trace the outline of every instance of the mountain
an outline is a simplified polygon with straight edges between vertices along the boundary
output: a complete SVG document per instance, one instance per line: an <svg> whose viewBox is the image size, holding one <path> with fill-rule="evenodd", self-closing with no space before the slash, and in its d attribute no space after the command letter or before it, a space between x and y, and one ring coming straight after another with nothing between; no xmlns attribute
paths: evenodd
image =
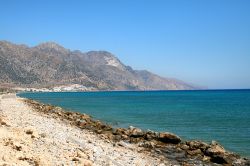
<svg viewBox="0 0 250 166"><path fill-rule="evenodd" d="M52 87L60 85L73 84L79 84L88 87L92 87L97 90L171 90L194 89L194 87L175 79L164 78L144 70L134 70L129 66L124 65L119 59L112 54L106 51L91 51L84 53L80 51L72 51L61 46L53 42L49 42L43 43L34 47L29 47L25 45L18 45L5 41L0 41L0 84L8 84L23 87Z"/></svg>

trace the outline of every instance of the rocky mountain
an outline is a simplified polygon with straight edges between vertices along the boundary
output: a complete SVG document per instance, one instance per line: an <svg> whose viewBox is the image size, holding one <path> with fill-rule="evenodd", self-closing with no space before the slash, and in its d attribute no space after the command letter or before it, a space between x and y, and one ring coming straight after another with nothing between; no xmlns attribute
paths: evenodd
<svg viewBox="0 0 250 166"><path fill-rule="evenodd" d="M97 90L165 90L188 89L193 89L195 88L181 81L173 79L164 78L144 70L134 70L130 67L123 64L119 59L109 52L103 51L92 51L84 53L79 51L72 51L52 42L43 43L34 47L29 47L25 45L18 45L5 41L0 41L0 84L7 84L24 87L50 87L59 85L74 84L79 84L88 87L92 87Z"/></svg>

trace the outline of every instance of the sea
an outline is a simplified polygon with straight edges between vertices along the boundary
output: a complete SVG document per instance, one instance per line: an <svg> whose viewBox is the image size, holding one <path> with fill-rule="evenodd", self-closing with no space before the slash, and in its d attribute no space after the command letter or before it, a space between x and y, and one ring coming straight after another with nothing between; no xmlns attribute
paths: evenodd
<svg viewBox="0 0 250 166"><path fill-rule="evenodd" d="M223 145L227 150L235 152L245 157L250 157L250 90L191 90L189 91L131 91L85 92L66 92L20 93L19 96L62 107L68 110L89 114L94 118L117 127L124 127L133 126L141 128L145 130L152 130L162 132L171 132L178 135L184 140L201 140L210 143L213 139Z"/></svg>

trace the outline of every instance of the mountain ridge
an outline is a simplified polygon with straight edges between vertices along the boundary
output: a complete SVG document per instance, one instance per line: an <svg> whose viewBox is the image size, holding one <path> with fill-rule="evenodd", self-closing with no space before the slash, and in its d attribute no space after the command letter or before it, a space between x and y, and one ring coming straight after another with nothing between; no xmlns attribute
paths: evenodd
<svg viewBox="0 0 250 166"><path fill-rule="evenodd" d="M28 87L50 87L68 84L78 84L98 90L182 90L195 89L195 87L176 79L165 78L152 73L146 70L135 70L131 67L123 64L115 55L107 51L94 51L82 52L78 50L73 50L67 49L60 45L54 42L47 42L31 47L23 44L19 45L6 41L0 41L0 84L11 84L15 86Z"/></svg>

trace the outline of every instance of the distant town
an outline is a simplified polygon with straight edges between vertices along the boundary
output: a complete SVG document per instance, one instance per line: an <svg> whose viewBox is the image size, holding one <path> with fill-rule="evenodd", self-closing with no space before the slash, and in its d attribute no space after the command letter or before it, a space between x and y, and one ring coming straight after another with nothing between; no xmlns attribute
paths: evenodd
<svg viewBox="0 0 250 166"><path fill-rule="evenodd" d="M12 88L12 90L26 92L70 92L87 91L93 91L97 89L93 87L87 87L82 85L76 84L71 84L69 85L64 85L48 88L24 88L20 87Z"/></svg>

